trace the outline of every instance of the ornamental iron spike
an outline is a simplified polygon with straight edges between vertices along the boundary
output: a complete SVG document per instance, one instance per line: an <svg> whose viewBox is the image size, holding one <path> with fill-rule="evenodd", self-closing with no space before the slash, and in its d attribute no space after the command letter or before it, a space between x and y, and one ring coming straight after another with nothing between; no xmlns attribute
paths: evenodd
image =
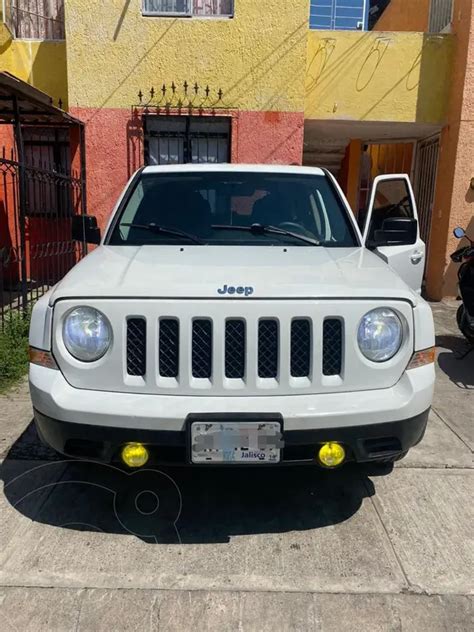
<svg viewBox="0 0 474 632"><path fill-rule="evenodd" d="M155 91L153 85L150 90L150 95L151 99L153 99L155 94Z"/></svg>
<svg viewBox="0 0 474 632"><path fill-rule="evenodd" d="M164 82L161 89L161 91L163 95L163 97L165 96L167 91L166 85Z"/></svg>
<svg viewBox="0 0 474 632"><path fill-rule="evenodd" d="M194 91L196 95L198 94L199 90L199 86L197 82L195 82L194 87Z"/></svg>
<svg viewBox="0 0 474 632"><path fill-rule="evenodd" d="M221 88L219 88L218 93L218 100L221 101L223 96L223 92Z"/></svg>
<svg viewBox="0 0 474 632"><path fill-rule="evenodd" d="M173 95L175 94L176 90L176 86L174 82L174 80L171 85L171 89L173 93Z"/></svg>
<svg viewBox="0 0 474 632"><path fill-rule="evenodd" d="M142 102L143 94L141 90L141 88L138 93L139 102L141 103Z"/></svg>
<svg viewBox="0 0 474 632"><path fill-rule="evenodd" d="M207 98L209 97L210 91L209 85L206 85L205 92Z"/></svg>
<svg viewBox="0 0 474 632"><path fill-rule="evenodd" d="M186 80L185 80L183 84L184 92L185 95L187 95L187 93L189 85Z"/></svg>

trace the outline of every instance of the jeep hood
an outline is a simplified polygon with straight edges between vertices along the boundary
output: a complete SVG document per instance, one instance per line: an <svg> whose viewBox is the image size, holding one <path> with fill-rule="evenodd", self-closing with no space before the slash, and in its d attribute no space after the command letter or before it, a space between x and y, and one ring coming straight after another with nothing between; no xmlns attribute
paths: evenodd
<svg viewBox="0 0 474 632"><path fill-rule="evenodd" d="M79 262L51 292L50 303L67 298L134 298L219 299L250 300L244 295L219 294L218 289L228 286L254 288L250 299L327 298L364 298L401 299L417 302L417 296L378 256L362 248L284 247L194 246L101 246Z"/></svg>

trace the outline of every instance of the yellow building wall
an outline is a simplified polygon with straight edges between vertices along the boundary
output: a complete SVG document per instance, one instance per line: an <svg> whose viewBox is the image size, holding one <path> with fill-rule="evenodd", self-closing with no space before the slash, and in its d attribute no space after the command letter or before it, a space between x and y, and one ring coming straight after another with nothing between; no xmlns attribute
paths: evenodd
<svg viewBox="0 0 474 632"><path fill-rule="evenodd" d="M262 111L302 111L304 106L304 81L309 8L307 0L258 0L236 0L233 19L169 18L143 17L140 10L141 2L117 0L100 3L95 0L65 0L66 33L69 79L69 102L72 107L103 108L124 108L136 103L139 90L159 89L163 83L182 85L186 79L191 85L196 81L202 86L209 85L215 94L220 87L224 93L224 104L231 108Z"/></svg>
<svg viewBox="0 0 474 632"><path fill-rule="evenodd" d="M452 35L430 35L419 33L333 31L310 31L308 35L308 46L306 84L305 118L314 119L443 123L447 114L453 45Z"/></svg>

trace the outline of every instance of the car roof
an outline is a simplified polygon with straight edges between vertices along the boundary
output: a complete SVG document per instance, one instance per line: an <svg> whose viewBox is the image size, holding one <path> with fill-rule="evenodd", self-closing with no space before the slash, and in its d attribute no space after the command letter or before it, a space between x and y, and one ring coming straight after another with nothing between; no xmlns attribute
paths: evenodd
<svg viewBox="0 0 474 632"><path fill-rule="evenodd" d="M227 163L209 164L204 164L184 164L170 165L148 166L144 168L143 173L147 174L158 173L185 173L208 172L250 172L255 173L315 175L326 175L322 168L285 165L247 164L225 164Z"/></svg>

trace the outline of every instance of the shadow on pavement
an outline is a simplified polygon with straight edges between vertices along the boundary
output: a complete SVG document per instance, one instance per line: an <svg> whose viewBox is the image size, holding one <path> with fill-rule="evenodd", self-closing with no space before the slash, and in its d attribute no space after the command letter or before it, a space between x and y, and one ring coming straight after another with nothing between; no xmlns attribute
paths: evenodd
<svg viewBox="0 0 474 632"><path fill-rule="evenodd" d="M137 471L131 474L116 467L87 461L64 460L40 444L33 422L11 448L1 467L0 475L5 484L4 493L10 505L17 511L34 521L62 528L111 533L132 534L150 543L226 543L232 536L245 534L278 533L321 528L344 522L358 511L364 498L374 495L374 487L368 476L387 474L392 468L367 468L350 464L336 471L326 471L311 466L271 469L248 468L236 469L157 468Z"/></svg>
<svg viewBox="0 0 474 632"><path fill-rule="evenodd" d="M439 367L458 388L466 389L470 389L474 388L474 351L466 355L470 348L469 344L461 336L447 335L436 336L436 346L442 349L438 356L438 363Z"/></svg>

